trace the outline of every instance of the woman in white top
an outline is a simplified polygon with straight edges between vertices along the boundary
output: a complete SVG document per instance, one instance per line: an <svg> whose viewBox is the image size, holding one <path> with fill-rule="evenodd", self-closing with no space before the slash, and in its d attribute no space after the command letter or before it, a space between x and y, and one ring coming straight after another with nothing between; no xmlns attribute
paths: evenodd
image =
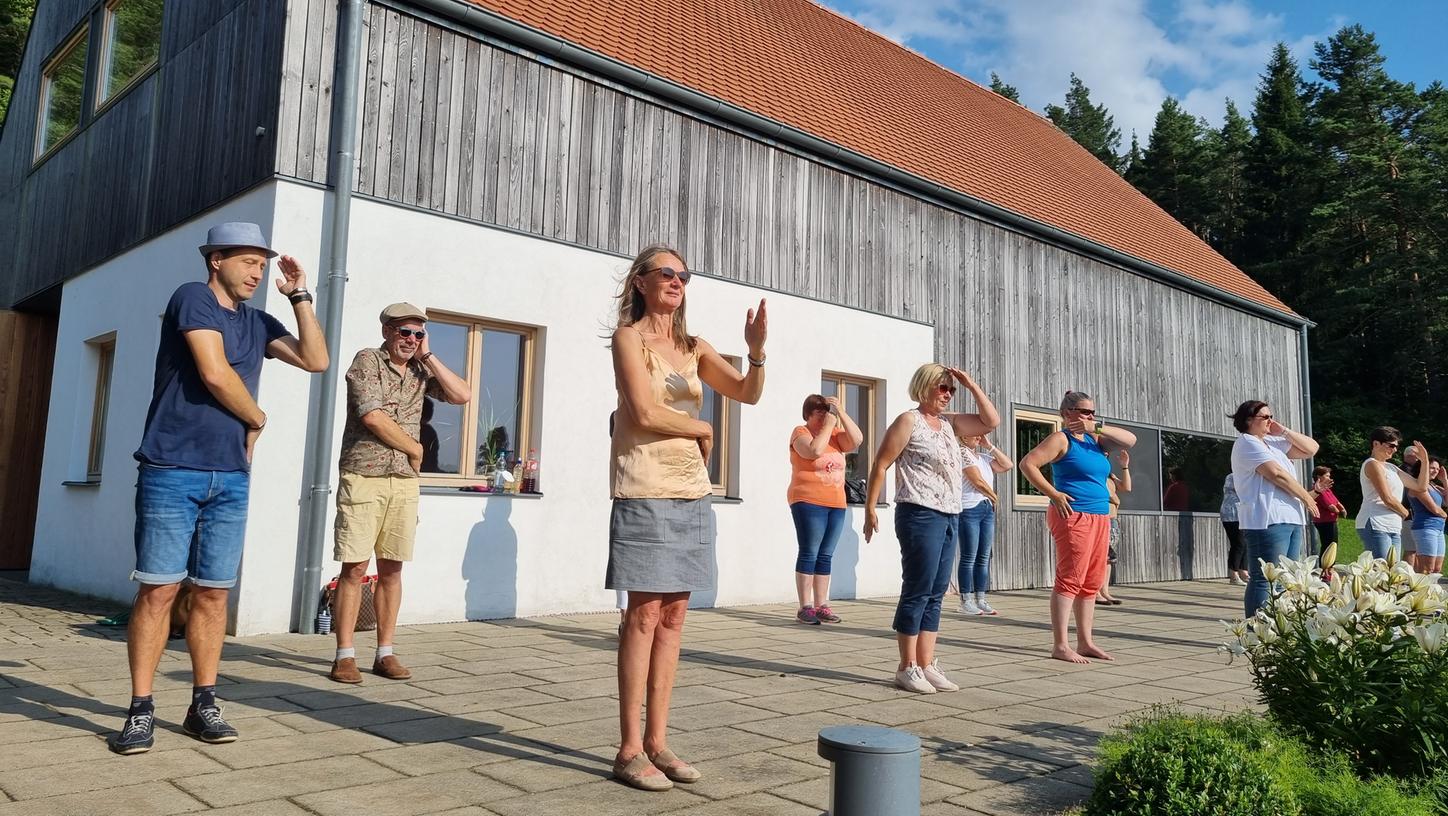
<svg viewBox="0 0 1448 816"><path fill-rule="evenodd" d="M965 615L998 615L986 599L988 589L998 496L993 487L994 475L1012 470L1014 462L983 435L961 438L962 474L964 478L962 493L962 509L958 517L959 560L955 575L961 600L959 611Z"/></svg>
<svg viewBox="0 0 1448 816"><path fill-rule="evenodd" d="M1291 461L1311 458L1320 446L1310 437L1290 430L1275 420L1270 404L1251 399L1242 404L1231 417L1240 435L1233 446L1231 456L1233 477L1238 497L1238 523L1247 549L1249 578L1244 600L1246 617L1250 619L1269 597L1268 585L1261 567L1262 562L1275 563L1284 555L1292 559L1299 558L1307 519L1303 512L1304 508L1317 515L1315 499L1295 478Z"/></svg>
<svg viewBox="0 0 1448 816"><path fill-rule="evenodd" d="M967 373L934 362L919 367L910 381L910 395L917 407L898 416L886 432L872 464L867 490L863 533L867 544L878 528L876 505L881 495L886 469L896 464L895 529L901 552L902 587L893 623L900 657L894 682L902 689L919 693L959 690L940 670L934 654L944 594L948 586L956 548L957 517L961 510L962 470L958 438L987 433L999 425L1000 417L991 401ZM978 413L947 413L957 382L973 395Z"/></svg>
<svg viewBox="0 0 1448 816"><path fill-rule="evenodd" d="M1364 461L1360 470L1360 482L1363 500L1355 524L1364 545L1376 558L1386 558L1390 548L1401 553L1402 523L1411 513L1401 500L1405 483L1415 492L1427 491L1429 484L1429 468L1421 466L1416 477L1389 461L1399 447L1403 436L1394 427L1382 426L1371 431L1371 456ZM1414 441L1413 448L1420 463L1430 461L1423 443Z"/></svg>

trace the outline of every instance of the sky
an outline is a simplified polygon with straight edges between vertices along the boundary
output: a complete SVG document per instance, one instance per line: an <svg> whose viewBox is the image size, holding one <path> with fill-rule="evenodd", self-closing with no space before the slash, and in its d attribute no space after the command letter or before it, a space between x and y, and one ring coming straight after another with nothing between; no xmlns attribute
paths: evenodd
<svg viewBox="0 0 1448 816"><path fill-rule="evenodd" d="M1443 49L1448 40L1448 0L821 0L825 5L981 84L988 84L992 70L1020 90L1022 103L1039 113L1047 103L1061 103L1072 71L1090 88L1094 102L1106 104L1121 129L1123 152L1135 128L1144 147L1157 111L1166 95L1175 96L1189 111L1219 127L1230 97L1244 115L1249 113L1257 82L1276 41L1286 42L1310 80L1313 46L1347 24L1358 23L1376 35L1390 75L1423 88L1435 80L1448 81Z"/></svg>

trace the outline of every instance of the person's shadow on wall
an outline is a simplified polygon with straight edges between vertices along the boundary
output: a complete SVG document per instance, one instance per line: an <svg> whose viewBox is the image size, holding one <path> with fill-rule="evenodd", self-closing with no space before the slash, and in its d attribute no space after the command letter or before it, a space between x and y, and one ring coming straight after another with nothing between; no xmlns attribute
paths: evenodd
<svg viewBox="0 0 1448 816"><path fill-rule="evenodd" d="M855 506L846 506L844 523L837 541L831 564L832 577L830 587L830 597L844 599L853 599L858 597L858 588L857 571L859 563L861 540L859 530L864 508Z"/></svg>
<svg viewBox="0 0 1448 816"><path fill-rule="evenodd" d="M514 499L488 497L486 503L482 521L474 525L469 535L461 566L461 576L466 585L465 592L466 617L470 620L478 620L516 617L517 608L518 538L510 519Z"/></svg>
<svg viewBox="0 0 1448 816"><path fill-rule="evenodd" d="M1178 544L1177 551L1181 580L1193 580L1195 576L1194 564L1195 554L1195 520L1193 514L1189 512L1182 512L1177 515Z"/></svg>

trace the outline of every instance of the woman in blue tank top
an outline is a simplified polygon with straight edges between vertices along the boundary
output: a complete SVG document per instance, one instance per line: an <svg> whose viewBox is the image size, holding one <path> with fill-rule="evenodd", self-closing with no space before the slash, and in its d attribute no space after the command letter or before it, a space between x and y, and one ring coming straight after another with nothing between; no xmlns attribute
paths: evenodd
<svg viewBox="0 0 1448 816"><path fill-rule="evenodd" d="M1445 550L1445 528L1444 491L1442 487L1444 472L1442 460L1436 456L1429 459L1429 484L1427 489L1422 491L1410 491L1411 529L1417 548L1413 564L1417 572L1430 574L1442 572Z"/></svg>
<svg viewBox="0 0 1448 816"><path fill-rule="evenodd" d="M1089 663L1092 657L1109 661L1113 658L1093 642L1094 599L1105 577L1110 528L1110 495L1106 483L1112 469L1102 442L1127 450L1135 444L1136 436L1123 428L1109 427L1096 419L1094 402L1085 392L1067 391L1059 408L1065 430L1048 436L1021 460L1021 471L1036 489L1051 500L1046 520L1056 545L1057 559L1051 607L1054 658L1076 663ZM1074 649L1068 643L1069 618L1074 615L1078 637ZM1052 476L1048 482L1040 468L1051 464Z"/></svg>

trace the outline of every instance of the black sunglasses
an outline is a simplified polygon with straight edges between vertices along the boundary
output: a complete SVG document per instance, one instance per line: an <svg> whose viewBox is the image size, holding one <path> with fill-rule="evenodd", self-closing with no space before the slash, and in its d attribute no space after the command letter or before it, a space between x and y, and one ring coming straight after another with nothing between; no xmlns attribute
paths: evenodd
<svg viewBox="0 0 1448 816"><path fill-rule="evenodd" d="M1258 414L1253 417L1259 419L1264 419L1270 421L1274 419L1274 416L1271 414Z"/></svg>
<svg viewBox="0 0 1448 816"><path fill-rule="evenodd" d="M677 278L681 284L687 285L692 277L692 273L687 270L676 270L670 267L665 266L652 270L658 273L663 277L670 280Z"/></svg>
<svg viewBox="0 0 1448 816"><path fill-rule="evenodd" d="M1081 409L1077 408L1072 410L1079 414L1090 417L1094 417L1096 413L1094 409Z"/></svg>
<svg viewBox="0 0 1448 816"><path fill-rule="evenodd" d="M957 393L957 388L954 384L940 383L937 387L939 392L953 395Z"/></svg>
<svg viewBox="0 0 1448 816"><path fill-rule="evenodd" d="M414 329L402 327L394 329L402 338L415 337L420 340L426 337L426 331L421 329Z"/></svg>

